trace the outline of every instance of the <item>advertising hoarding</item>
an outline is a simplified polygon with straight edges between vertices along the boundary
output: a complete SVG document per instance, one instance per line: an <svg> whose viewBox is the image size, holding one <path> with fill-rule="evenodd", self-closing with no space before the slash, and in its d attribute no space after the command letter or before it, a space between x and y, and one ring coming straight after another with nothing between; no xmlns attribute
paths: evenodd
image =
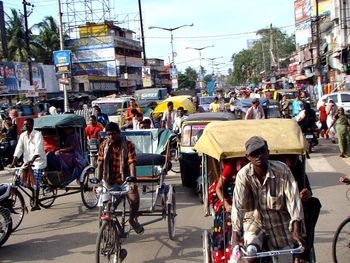
<svg viewBox="0 0 350 263"><path fill-rule="evenodd" d="M312 37L311 26L311 20L308 20L306 21L296 25L295 32L295 39L297 46L300 46L305 45L311 42Z"/></svg>
<svg viewBox="0 0 350 263"><path fill-rule="evenodd" d="M151 87L152 85L151 75L151 71L150 67L147 67L143 66L142 69L142 75L143 87Z"/></svg>
<svg viewBox="0 0 350 263"><path fill-rule="evenodd" d="M72 39L65 41L65 45L71 49L76 50L85 50L94 49L109 48L114 47L114 40L112 36L104 36L100 37L83 38L79 39Z"/></svg>
<svg viewBox="0 0 350 263"><path fill-rule="evenodd" d="M102 49L82 50L75 51L72 55L72 62L75 63L97 62L102 61L108 61L115 60L115 53L114 48L102 48Z"/></svg>
<svg viewBox="0 0 350 263"><path fill-rule="evenodd" d="M312 0L312 16L316 16L317 12L317 1L318 3L318 12L319 16L323 15L330 14L332 7L332 0Z"/></svg>
<svg viewBox="0 0 350 263"><path fill-rule="evenodd" d="M297 0L294 2L295 18L295 24L298 24L310 19L311 14L312 6L311 0Z"/></svg>
<svg viewBox="0 0 350 263"><path fill-rule="evenodd" d="M104 61L102 62L91 62L85 63L73 64L72 71L72 75L75 76L81 75L98 76L109 76L116 77L117 73L115 61Z"/></svg>
<svg viewBox="0 0 350 263"><path fill-rule="evenodd" d="M106 25L91 25L89 26L83 26L79 28L79 32L80 38L84 38L100 36L104 36L108 35L108 26Z"/></svg>

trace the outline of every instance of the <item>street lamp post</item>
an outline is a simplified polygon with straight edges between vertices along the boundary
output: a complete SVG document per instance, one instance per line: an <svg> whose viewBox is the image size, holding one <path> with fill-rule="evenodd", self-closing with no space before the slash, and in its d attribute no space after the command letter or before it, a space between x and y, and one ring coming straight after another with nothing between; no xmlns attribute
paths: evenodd
<svg viewBox="0 0 350 263"><path fill-rule="evenodd" d="M186 24L173 28L167 28L155 26L150 26L149 29L159 29L163 30L170 31L171 35L171 49L172 59L171 64L172 62L172 67L176 66L175 65L174 60L174 54L173 37L173 31L174 31L183 27L190 26L188 27L192 27L195 24L191 23L193 24Z"/></svg>
<svg viewBox="0 0 350 263"><path fill-rule="evenodd" d="M203 58L210 61L211 61L212 71L213 76L214 74L214 60L219 59L224 57L222 55L221 57L209 58Z"/></svg>
<svg viewBox="0 0 350 263"><path fill-rule="evenodd" d="M200 78L199 78L200 80L199 85L200 83L200 87L201 89L203 85L202 84L203 78L202 65L201 60L202 62L201 51L207 48L210 48L215 46L213 45L209 46L207 46L198 48L190 47L186 47L186 49L191 49L199 51L199 63L200 65L199 70Z"/></svg>

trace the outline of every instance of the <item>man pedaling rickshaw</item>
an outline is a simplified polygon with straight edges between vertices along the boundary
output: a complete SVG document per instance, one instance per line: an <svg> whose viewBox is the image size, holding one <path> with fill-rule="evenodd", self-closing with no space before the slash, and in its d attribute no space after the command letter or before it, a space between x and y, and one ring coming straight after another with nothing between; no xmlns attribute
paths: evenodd
<svg viewBox="0 0 350 263"><path fill-rule="evenodd" d="M136 177L136 158L135 145L124 137L121 134L118 124L111 122L106 125L105 129L107 137L101 144L99 148L98 159L98 179L103 180L104 186L110 190L120 190L120 187L127 177ZM139 207L140 199L137 185L130 182L129 187L128 200L130 208L130 214L129 221L130 225L138 235L144 232L143 226L137 221L137 214ZM109 220L109 209L110 203L107 202L107 208L101 218L103 220ZM109 200L108 194L104 194L102 200L105 202Z"/></svg>
<svg viewBox="0 0 350 263"><path fill-rule="evenodd" d="M304 218L303 208L300 198L297 184L288 166L282 162L269 160L269 152L267 143L262 137L254 136L245 142L247 160L251 161L239 171L237 175L232 206L232 245L233 249L230 262L237 262L241 256L239 245L241 238L243 238L245 246L254 245L258 251L264 248L277 250L281 249L294 247L295 243L301 243L305 248L305 242L302 237L302 226ZM296 257L294 262L305 262ZM248 262L255 262L253 259Z"/></svg>

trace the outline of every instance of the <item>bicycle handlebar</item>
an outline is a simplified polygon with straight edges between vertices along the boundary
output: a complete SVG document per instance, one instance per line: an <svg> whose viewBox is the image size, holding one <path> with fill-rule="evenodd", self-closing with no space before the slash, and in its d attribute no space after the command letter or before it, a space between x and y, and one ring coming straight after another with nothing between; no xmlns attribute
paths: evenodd
<svg viewBox="0 0 350 263"><path fill-rule="evenodd" d="M301 243L299 241L298 246L299 247L289 249L275 250L260 252L255 253L253 254L249 254L245 248L241 247L240 248L240 249L244 256L241 258L245 259L249 259L258 258L275 256L280 255L292 254L296 254L303 253L303 247Z"/></svg>

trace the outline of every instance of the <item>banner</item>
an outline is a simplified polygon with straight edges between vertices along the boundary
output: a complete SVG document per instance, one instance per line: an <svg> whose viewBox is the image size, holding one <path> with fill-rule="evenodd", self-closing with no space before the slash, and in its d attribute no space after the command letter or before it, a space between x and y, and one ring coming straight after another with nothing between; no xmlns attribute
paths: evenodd
<svg viewBox="0 0 350 263"><path fill-rule="evenodd" d="M104 61L108 61L115 60L115 52L114 48L104 48L102 49L86 50L82 50L73 52L72 57L72 62L75 63L95 62Z"/></svg>
<svg viewBox="0 0 350 263"><path fill-rule="evenodd" d="M117 73L115 61L104 61L102 62L93 62L85 63L73 64L72 71L72 75L75 76L79 75L100 76L109 76L116 77Z"/></svg>
<svg viewBox="0 0 350 263"><path fill-rule="evenodd" d="M295 24L298 24L310 19L312 7L311 0L297 0L294 2L295 18Z"/></svg>
<svg viewBox="0 0 350 263"><path fill-rule="evenodd" d="M150 67L147 67L143 66L142 69L142 75L143 87L151 87L152 85L151 75L151 71Z"/></svg>
<svg viewBox="0 0 350 263"><path fill-rule="evenodd" d="M318 1L318 14L319 16L324 15L330 14L332 7L332 0L312 0L312 16L316 16L317 3Z"/></svg>
<svg viewBox="0 0 350 263"><path fill-rule="evenodd" d="M311 20L308 20L304 22L299 24L296 24L295 33L295 39L297 46L300 46L305 45L311 42L312 40L311 24Z"/></svg>
<svg viewBox="0 0 350 263"><path fill-rule="evenodd" d="M114 40L112 36L103 36L101 37L94 37L88 38L74 39L66 40L65 43L66 46L73 50L85 50L96 49L109 48L113 47L114 49Z"/></svg>
<svg viewBox="0 0 350 263"><path fill-rule="evenodd" d="M84 38L100 36L104 36L108 35L108 33L109 29L107 25L92 25L88 26L83 26L79 28L79 32L80 38Z"/></svg>

